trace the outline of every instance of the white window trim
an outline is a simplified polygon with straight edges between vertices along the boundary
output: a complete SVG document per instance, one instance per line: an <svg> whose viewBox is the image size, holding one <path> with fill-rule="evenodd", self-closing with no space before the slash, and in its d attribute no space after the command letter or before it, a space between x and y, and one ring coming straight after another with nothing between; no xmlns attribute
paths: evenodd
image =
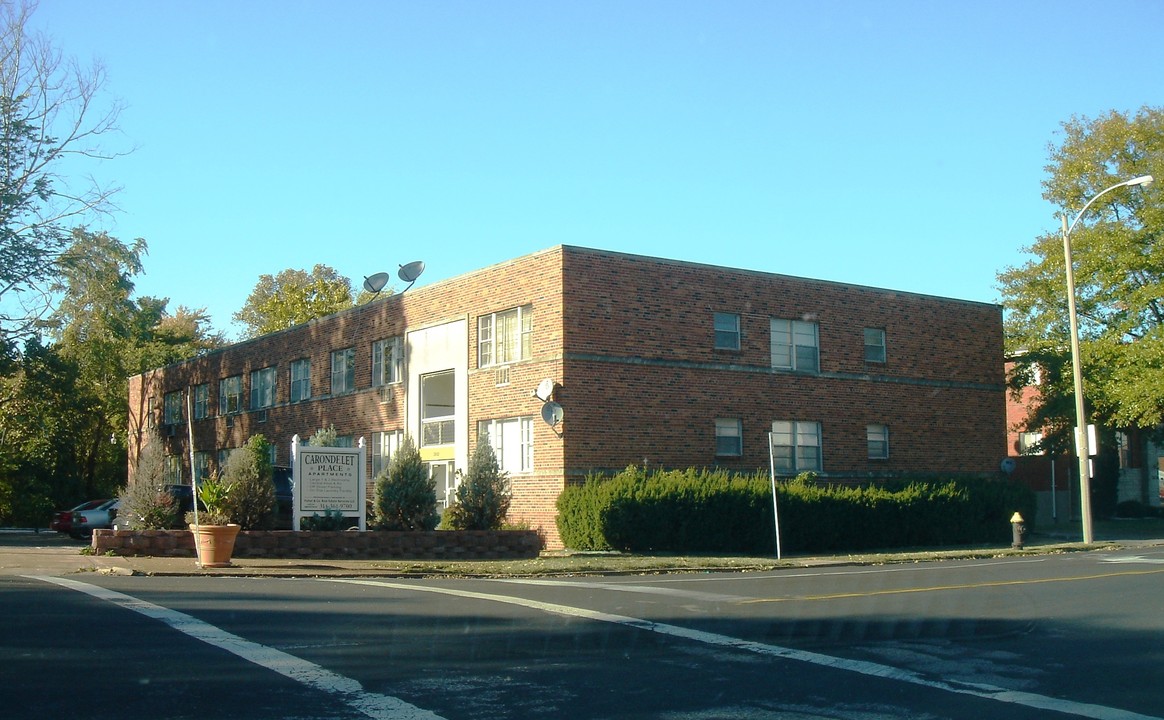
<svg viewBox="0 0 1164 720"><path fill-rule="evenodd" d="M274 365L251 371L250 410L256 410L268 408L274 405L277 388L277 369Z"/></svg>
<svg viewBox="0 0 1164 720"><path fill-rule="evenodd" d="M330 353L331 365L331 380L330 395L346 394L355 390L355 347L348 347L335 350ZM341 366L337 366L337 359L342 357L346 359ZM337 383L337 377L342 378L343 383Z"/></svg>
<svg viewBox="0 0 1164 720"><path fill-rule="evenodd" d="M714 337L713 346L715 350L739 351L741 347L741 330L740 315L736 313L720 312L713 312L713 323ZM720 344L721 337L726 339L730 337L732 341L728 344ZM730 323L731 327L725 327L724 323Z"/></svg>
<svg viewBox="0 0 1164 720"><path fill-rule="evenodd" d="M735 418L717 418L715 421L715 457L741 457L743 454L742 439L742 420ZM736 448L731 452L721 452L720 443L721 439L733 438L736 443Z"/></svg>
<svg viewBox="0 0 1164 720"><path fill-rule="evenodd" d="M401 383L403 375L403 346L402 337L396 336L372 342L372 387ZM388 362L384 363L386 357Z"/></svg>
<svg viewBox="0 0 1164 720"><path fill-rule="evenodd" d="M863 334L864 350L864 358L865 362L870 363L885 364L887 361L887 346L886 331L882 328L871 328L864 328ZM878 333L877 339L880 342L873 344L869 344L869 335L870 331ZM880 353L880 357L875 359L869 358L869 353L871 348L876 348Z"/></svg>
<svg viewBox="0 0 1164 720"><path fill-rule="evenodd" d="M290 391L289 396L291 402L301 402L311 398L311 362L309 358L301 358L290 363L289 376ZM306 375L302 377L296 377L296 370L301 368L306 368Z"/></svg>
<svg viewBox="0 0 1164 720"><path fill-rule="evenodd" d="M493 449L502 470L512 475L530 473L534 471L534 443L533 438L534 418L530 416L521 416L480 421L478 425L478 442L487 442ZM519 447L516 454L509 453L504 445L505 426L516 423L517 427ZM505 461L512 456L517 458L517 467L506 466Z"/></svg>
<svg viewBox="0 0 1164 720"><path fill-rule="evenodd" d="M791 468L783 467L775 468L776 474L797 474L803 472L823 472L823 441L821 424L816 421L774 421L771 428L773 436L780 435L790 436L792 445L775 445L775 437L772 438L773 448L780 447L791 448ZM801 449L815 447L815 467L803 467L801 460ZM811 444L799 442L806 436L805 430L813 429L812 436L815 442ZM777 425L788 425L788 431L778 429Z"/></svg>
<svg viewBox="0 0 1164 720"><path fill-rule="evenodd" d="M866 429L867 439L867 449L868 459L873 460L888 460L890 457L890 434L888 425L881 423L873 423L868 425ZM873 449L873 443L884 443L884 451L880 454L874 454ZM879 437L874 437L874 432L879 433Z"/></svg>
<svg viewBox="0 0 1164 720"><path fill-rule="evenodd" d="M219 393L219 415L232 415L242 413L242 402L243 396L242 379L242 375L234 375L220 380ZM235 408L231 409L230 404L230 400L232 397L237 399L237 403ZM236 386L235 392L231 392L231 386Z"/></svg>
<svg viewBox="0 0 1164 720"><path fill-rule="evenodd" d="M532 356L533 320L533 306L529 304L484 315L478 316L478 367L487 367L528 360ZM497 331L497 318L514 312L516 316L517 330L514 346L504 358L500 358L499 345L507 347L503 341L514 340L514 338L504 339Z"/></svg>

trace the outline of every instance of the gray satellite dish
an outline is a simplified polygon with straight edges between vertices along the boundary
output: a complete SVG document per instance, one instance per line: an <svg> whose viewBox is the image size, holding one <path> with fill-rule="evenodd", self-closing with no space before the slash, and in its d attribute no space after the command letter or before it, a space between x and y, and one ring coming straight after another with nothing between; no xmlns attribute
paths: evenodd
<svg viewBox="0 0 1164 720"><path fill-rule="evenodd" d="M402 292L410 288L424 271L425 265L423 261L415 261L399 266L398 277L403 281L410 284Z"/></svg>
<svg viewBox="0 0 1164 720"><path fill-rule="evenodd" d="M363 286L366 291L374 294L379 293L386 285L389 279L389 274L385 272L379 272L365 278Z"/></svg>
<svg viewBox="0 0 1164 720"><path fill-rule="evenodd" d="M542 418L550 427L555 427L562 422L564 415L563 407L557 402L550 401L543 404L541 411Z"/></svg>
<svg viewBox="0 0 1164 720"><path fill-rule="evenodd" d="M551 379L548 378L541 381L533 393L535 397L544 402L549 401L552 397L555 387L555 382Z"/></svg>

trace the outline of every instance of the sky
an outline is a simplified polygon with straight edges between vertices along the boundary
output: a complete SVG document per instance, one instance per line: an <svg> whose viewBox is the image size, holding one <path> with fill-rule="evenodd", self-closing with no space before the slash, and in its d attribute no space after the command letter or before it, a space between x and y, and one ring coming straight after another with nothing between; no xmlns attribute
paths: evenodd
<svg viewBox="0 0 1164 720"><path fill-rule="evenodd" d="M1049 146L1060 142L1063 121L1164 104L1164 1L990 0L548 1L42 0L30 23L70 56L105 65L109 96L124 102L119 133L106 146L132 153L85 168L100 181L121 186L117 213L89 224L125 241L143 237L150 248L136 293L169 298L171 307L205 308L215 329L235 338L242 328L231 321L262 275L327 264L359 285L368 274L396 269L413 260L426 262L418 287L561 244L998 303L997 273L1028 260L1024 250L1038 235L1057 230L1059 210L1041 197Z"/></svg>

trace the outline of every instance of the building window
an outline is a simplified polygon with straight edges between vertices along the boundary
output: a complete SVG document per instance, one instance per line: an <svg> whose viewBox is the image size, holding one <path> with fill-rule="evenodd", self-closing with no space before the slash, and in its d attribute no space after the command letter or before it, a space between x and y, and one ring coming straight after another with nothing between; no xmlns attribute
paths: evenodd
<svg viewBox="0 0 1164 720"><path fill-rule="evenodd" d="M151 395L147 400L146 423L148 429L153 430L157 424L157 398Z"/></svg>
<svg viewBox="0 0 1164 720"><path fill-rule="evenodd" d="M255 410L273 406L275 402L276 382L276 368L272 366L251 372L250 409Z"/></svg>
<svg viewBox="0 0 1164 720"><path fill-rule="evenodd" d="M421 446L446 445L455 443L455 411L454 374L451 370L423 376L421 380Z"/></svg>
<svg viewBox="0 0 1164 720"><path fill-rule="evenodd" d="M889 458L889 427L883 424L871 424L867 426L867 444L868 458L876 460L884 460Z"/></svg>
<svg viewBox="0 0 1164 720"><path fill-rule="evenodd" d="M402 339L400 336L378 341L372 344L372 386L380 386L400 382L402 378L403 364Z"/></svg>
<svg viewBox="0 0 1164 720"><path fill-rule="evenodd" d="M211 454L206 451L196 451L193 458L194 468L194 476L200 481L210 476L210 470Z"/></svg>
<svg viewBox="0 0 1164 720"><path fill-rule="evenodd" d="M818 325L814 322L772 318L771 323L771 354L773 367L804 372L819 372Z"/></svg>
<svg viewBox="0 0 1164 720"><path fill-rule="evenodd" d="M478 428L478 442L488 443L493 450L501 470L511 474L533 472L533 432L534 422L532 417L517 417L505 419L480 421Z"/></svg>
<svg viewBox="0 0 1164 720"><path fill-rule="evenodd" d="M331 395L337 395L355 390L355 348L346 348L331 352Z"/></svg>
<svg viewBox="0 0 1164 720"><path fill-rule="evenodd" d="M240 413L242 409L241 405L242 391L242 375L236 375L224 379L220 382L219 393L219 415L228 415Z"/></svg>
<svg viewBox="0 0 1164 720"><path fill-rule="evenodd" d="M722 457L737 457L742 456L742 422L738 419L715 419L715 426L716 448L715 455Z"/></svg>
<svg viewBox="0 0 1164 720"><path fill-rule="evenodd" d="M740 318L738 314L717 312L714 315L714 348L718 350L740 350Z"/></svg>
<svg viewBox="0 0 1164 720"><path fill-rule="evenodd" d="M532 305L526 305L502 312L479 316L478 336L479 352L478 367L504 364L530 358L532 354Z"/></svg>
<svg viewBox="0 0 1164 720"><path fill-rule="evenodd" d="M376 432L372 434L371 449L372 476L373 480L388 470L392 457L399 448L403 437L403 431L396 431Z"/></svg>
<svg viewBox="0 0 1164 720"><path fill-rule="evenodd" d="M217 451L217 466L220 473L224 470L231 454L236 449L232 448L225 448Z"/></svg>
<svg viewBox="0 0 1164 720"><path fill-rule="evenodd" d="M1019 439L1018 450L1021 455L1036 455L1043 454L1042 450L1038 448L1038 444L1043 440L1043 434L1039 432L1019 432Z"/></svg>
<svg viewBox="0 0 1164 720"><path fill-rule="evenodd" d="M879 363L886 363L886 337L884 329L874 328L864 328L864 357L866 362Z"/></svg>
<svg viewBox="0 0 1164 720"><path fill-rule="evenodd" d="M209 384L204 383L195 386L193 390L193 420L202 420L208 418L209 408Z"/></svg>
<svg viewBox="0 0 1164 720"><path fill-rule="evenodd" d="M293 403L308 400L311 396L310 359L304 358L291 362L290 367L290 401Z"/></svg>
<svg viewBox="0 0 1164 720"><path fill-rule="evenodd" d="M181 469L182 469L180 456L169 455L164 458L163 479L164 483L173 485L182 484Z"/></svg>
<svg viewBox="0 0 1164 720"><path fill-rule="evenodd" d="M786 421L777 421L772 424L771 444L773 464L776 472L790 474L812 471L820 471L822 466L820 424L816 422Z"/></svg>
<svg viewBox="0 0 1164 720"><path fill-rule="evenodd" d="M182 395L181 391L166 393L164 396L164 416L163 423L167 425L175 425L181 423L183 419L182 406Z"/></svg>

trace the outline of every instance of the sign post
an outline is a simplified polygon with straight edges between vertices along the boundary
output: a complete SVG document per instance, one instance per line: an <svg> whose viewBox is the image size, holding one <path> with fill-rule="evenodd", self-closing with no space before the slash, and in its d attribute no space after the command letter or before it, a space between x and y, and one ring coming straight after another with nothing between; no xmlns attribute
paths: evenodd
<svg viewBox="0 0 1164 720"><path fill-rule="evenodd" d="M775 479L775 469L773 443L773 433L769 432L768 437L770 461L770 475L772 496L774 523L776 556L777 560L782 560L779 518L778 513L777 499Z"/></svg>
<svg viewBox="0 0 1164 720"><path fill-rule="evenodd" d="M292 528L300 531L302 517L336 511L344 516L358 518L358 526L361 531L367 530L366 493L366 451L363 437L357 447L323 447L301 446L297 435L292 439L293 497Z"/></svg>

